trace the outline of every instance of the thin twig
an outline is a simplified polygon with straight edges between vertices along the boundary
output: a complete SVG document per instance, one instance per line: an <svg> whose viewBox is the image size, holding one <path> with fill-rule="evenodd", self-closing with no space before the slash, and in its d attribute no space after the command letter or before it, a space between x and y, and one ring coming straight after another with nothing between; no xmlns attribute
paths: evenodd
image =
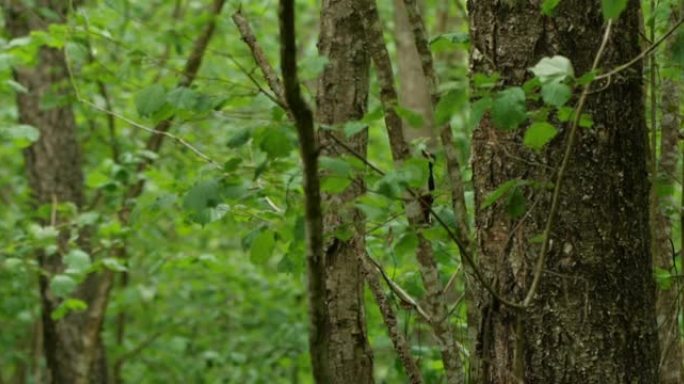
<svg viewBox="0 0 684 384"><path fill-rule="evenodd" d="M414 299L407 293L396 283L390 278L379 263L375 260L366 252L366 259L372 263L374 267L378 270L387 284L390 288L402 302L408 305L414 309L421 317L427 324L432 324L432 319L430 315L421 307L415 299Z"/></svg>
<svg viewBox="0 0 684 384"><path fill-rule="evenodd" d="M650 54L654 50L662 43L680 27L684 22L684 18L677 22L663 35L654 43L634 58L626 63L618 66L606 73L599 75L595 77L594 81L599 80L610 77L628 68L639 61L644 57ZM595 71L595 68L591 69Z"/></svg>

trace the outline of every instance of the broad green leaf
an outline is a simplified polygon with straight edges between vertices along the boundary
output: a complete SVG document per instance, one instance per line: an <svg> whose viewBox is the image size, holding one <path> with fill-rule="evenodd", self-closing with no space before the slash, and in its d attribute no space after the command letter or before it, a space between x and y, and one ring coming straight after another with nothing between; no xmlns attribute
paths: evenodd
<svg viewBox="0 0 684 384"><path fill-rule="evenodd" d="M601 0L601 5L604 19L609 20L613 20L617 19L624 10L627 4L627 0Z"/></svg>
<svg viewBox="0 0 684 384"><path fill-rule="evenodd" d="M91 264L91 260L89 254L79 249L72 249L64 258L67 268L65 272L68 273L78 274L83 272L89 268Z"/></svg>
<svg viewBox="0 0 684 384"><path fill-rule="evenodd" d="M492 120L497 128L505 130L513 130L526 120L525 94L521 87L511 87L499 92L494 100L492 108Z"/></svg>
<svg viewBox="0 0 684 384"><path fill-rule="evenodd" d="M138 113L141 117L150 117L162 109L165 104L165 90L163 86L159 84L154 84L138 92L135 100Z"/></svg>
<svg viewBox="0 0 684 384"><path fill-rule="evenodd" d="M548 16L551 16L553 11L557 6L560 2L560 0L544 0L542 3L542 13L543 13Z"/></svg>
<svg viewBox="0 0 684 384"><path fill-rule="evenodd" d="M581 127L585 128L589 128L593 126L593 119L591 115L587 113L582 113L579 120L578 125Z"/></svg>
<svg viewBox="0 0 684 384"><path fill-rule="evenodd" d="M321 185L321 191L333 194L337 194L343 192L351 184L352 180L347 177L342 177L331 175L323 178Z"/></svg>
<svg viewBox="0 0 684 384"><path fill-rule="evenodd" d="M544 57L533 67L529 70L544 83L551 81L563 80L569 77L574 77L574 71L571 63L569 59L563 56L557 55L551 57Z"/></svg>
<svg viewBox="0 0 684 384"><path fill-rule="evenodd" d="M526 199L522 193L521 189L516 186L508 195L508 198L506 204L506 212L513 218L518 218L522 216L526 211Z"/></svg>
<svg viewBox="0 0 684 384"><path fill-rule="evenodd" d="M475 88L479 88L484 89L494 88L499 82L501 76L497 73L488 74L480 73L475 73L472 78L472 81Z"/></svg>
<svg viewBox="0 0 684 384"><path fill-rule="evenodd" d="M87 309L87 305L84 301L77 299L72 298L68 298L61 303L51 314L51 318L54 320L58 320L62 318L71 312L81 312Z"/></svg>
<svg viewBox="0 0 684 384"><path fill-rule="evenodd" d="M345 124L344 123L343 131L346 137L348 138L362 131L368 127L369 126L365 123L361 121L350 121Z"/></svg>
<svg viewBox="0 0 684 384"><path fill-rule="evenodd" d="M546 83L542 85L541 92L542 97L545 103L556 107L560 107L564 105L570 98L572 94L572 91L570 87L559 80L555 80Z"/></svg>
<svg viewBox="0 0 684 384"><path fill-rule="evenodd" d="M262 137L259 145L260 149L267 153L269 158L274 159L288 156L293 149L293 145L289 137L285 132L282 127L275 127L265 131Z"/></svg>
<svg viewBox="0 0 684 384"><path fill-rule="evenodd" d="M59 274L52 277L50 284L50 288L53 294L59 297L65 297L69 295L77 287L77 283L72 277L63 274Z"/></svg>
<svg viewBox="0 0 684 384"><path fill-rule="evenodd" d="M684 28L680 27L672 44L672 48L671 52L672 60L676 65L680 66L684 66ZM679 71L679 76L681 76L681 71Z"/></svg>
<svg viewBox="0 0 684 384"><path fill-rule="evenodd" d="M412 232L408 232L403 235L394 245L394 251L399 257L410 256L415 255L415 252L418 246L418 238L416 234Z"/></svg>
<svg viewBox="0 0 684 384"><path fill-rule="evenodd" d="M563 106L558 109L557 114L558 119L562 122L566 122L570 120L574 112L574 109L570 107Z"/></svg>
<svg viewBox="0 0 684 384"><path fill-rule="evenodd" d="M325 156L319 157L319 164L321 169L328 172L333 175L341 177L348 177L352 175L353 169L352 165L346 161L340 158L336 158Z"/></svg>
<svg viewBox="0 0 684 384"><path fill-rule="evenodd" d="M673 280L670 271L665 269L656 267L654 272L655 274L655 279L660 290L669 290L671 286Z"/></svg>
<svg viewBox="0 0 684 384"><path fill-rule="evenodd" d="M496 190L492 191L487 195L482 203L481 209L486 209L497 201L502 197L507 194L513 189L518 186L522 186L528 183L524 180L518 179L511 179L499 185Z"/></svg>
<svg viewBox="0 0 684 384"><path fill-rule="evenodd" d="M442 125L448 122L453 114L459 111L467 101L467 96L463 90L451 90L443 96L440 99L435 109L435 123L438 125Z"/></svg>
<svg viewBox="0 0 684 384"><path fill-rule="evenodd" d="M11 79L7 79L6 82L12 89L18 93L28 93L28 89L18 82Z"/></svg>
<svg viewBox="0 0 684 384"><path fill-rule="evenodd" d="M402 183L404 183L413 188L427 187L429 175L429 161L424 158L411 158L402 163L397 172L397 179Z"/></svg>
<svg viewBox="0 0 684 384"><path fill-rule="evenodd" d="M203 226L214 220L211 210L218 207L222 200L221 186L217 180L206 180L196 183L186 194L183 201L183 207L188 210L191 220Z"/></svg>
<svg viewBox="0 0 684 384"><path fill-rule="evenodd" d="M470 123L472 127L478 126L480 122L485 113L492 107L493 102L491 97L484 97L471 104L470 109Z"/></svg>
<svg viewBox="0 0 684 384"><path fill-rule="evenodd" d="M397 106L394 108L396 112L402 119L408 123L411 128L420 128L424 125L424 121L423 117L420 113L401 106Z"/></svg>
<svg viewBox="0 0 684 384"><path fill-rule="evenodd" d="M251 137L251 131L248 129L242 129L232 135L228 141L226 145L231 148L235 148L240 147L247 143Z"/></svg>
<svg viewBox="0 0 684 384"><path fill-rule="evenodd" d="M273 253L275 246L275 242L274 233L268 230L264 230L255 237L252 242L250 249L250 259L253 263L258 264L262 264L269 260Z"/></svg>
<svg viewBox="0 0 684 384"><path fill-rule="evenodd" d="M186 87L179 87L170 91L166 96L166 101L172 106L177 109L186 110L194 110L198 103L199 95L194 91Z"/></svg>
<svg viewBox="0 0 684 384"><path fill-rule="evenodd" d="M534 122L526 131L524 137L524 143L526 146L535 150L539 150L550 141L557 135L557 129L552 125L546 122Z"/></svg>
<svg viewBox="0 0 684 384"><path fill-rule="evenodd" d="M9 138L14 146L18 148L25 148L29 146L34 142L38 140L40 136L40 131L36 128L32 126L23 124L17 125L10 125L9 127L3 128L0 132L5 136Z"/></svg>
<svg viewBox="0 0 684 384"><path fill-rule="evenodd" d="M234 157L226 161L223 166L223 170L226 172L230 173L239 170L239 165L242 163L243 159L238 157Z"/></svg>
<svg viewBox="0 0 684 384"><path fill-rule="evenodd" d="M102 265L108 269L114 271L119 272L123 272L127 270L127 267L123 264L122 260L120 260L116 258L113 258L109 257L111 258L106 258L102 259Z"/></svg>

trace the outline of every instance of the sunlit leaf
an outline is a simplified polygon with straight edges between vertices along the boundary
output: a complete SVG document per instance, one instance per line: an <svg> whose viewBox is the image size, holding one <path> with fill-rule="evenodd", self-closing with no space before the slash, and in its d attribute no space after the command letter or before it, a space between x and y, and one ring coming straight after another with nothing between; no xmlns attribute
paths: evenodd
<svg viewBox="0 0 684 384"><path fill-rule="evenodd" d="M526 131L524 137L524 144L528 147L535 150L539 150L556 136L558 132L556 128L552 125L546 122L534 122Z"/></svg>

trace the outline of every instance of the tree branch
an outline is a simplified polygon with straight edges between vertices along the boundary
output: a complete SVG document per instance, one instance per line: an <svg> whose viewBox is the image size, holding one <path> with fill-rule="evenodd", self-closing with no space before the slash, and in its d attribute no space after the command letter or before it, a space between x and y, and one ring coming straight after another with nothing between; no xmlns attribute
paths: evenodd
<svg viewBox="0 0 684 384"><path fill-rule="evenodd" d="M308 289L310 308L310 319L309 342L313 373L316 382L323 383L331 382L329 363L325 347L326 335L320 334L328 321L325 284L327 272L325 267L322 204L318 171L318 150L312 112L302 97L297 72L295 33L295 13L293 0L281 0L279 8L281 70L283 79L285 100L293 116L299 138L300 153L303 163L307 242Z"/></svg>

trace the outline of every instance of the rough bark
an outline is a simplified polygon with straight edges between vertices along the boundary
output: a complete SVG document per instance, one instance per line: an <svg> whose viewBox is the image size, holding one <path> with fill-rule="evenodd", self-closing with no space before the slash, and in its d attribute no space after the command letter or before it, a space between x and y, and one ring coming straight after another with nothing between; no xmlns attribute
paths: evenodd
<svg viewBox="0 0 684 384"><path fill-rule="evenodd" d="M64 53L60 50L48 47L40 47L36 65L30 68L15 68L14 73L15 80L27 89L27 93L17 93L16 99L20 123L36 127L40 132L40 139L24 151L28 180L35 205L71 203L80 208L84 202L84 190L81 153L76 134L76 123L68 100L64 100L59 106L48 108L41 105L43 98L51 94L69 98L68 74ZM64 271L62 256L67 250L68 232L62 231L58 238L58 255L38 254L39 264L45 273L39 276L44 342L44 353L47 363L50 381L56 383L106 383L106 361L99 331L101 324L96 324L94 332L82 333L92 327L88 312L71 313L59 320L53 320L50 313L60 305L61 299L54 295L49 286L50 277ZM33 30L42 29L51 22L40 18L39 13L28 9L21 2L11 1L4 4L7 30L12 38L25 36ZM62 20L66 18L68 6L67 2L43 0L34 5L48 8ZM75 295L90 304L95 297L90 289L97 280L97 275L90 275L78 289ZM89 247L86 231L80 233L79 246L87 251ZM58 216L54 225L61 221Z"/></svg>
<svg viewBox="0 0 684 384"><path fill-rule="evenodd" d="M480 295L481 322L477 354L482 358L481 379L488 383L508 383L520 380L529 383L655 383L658 376L658 349L655 316L655 286L652 278L649 231L647 149L642 86L641 63L636 63L600 91L589 94L584 111L593 116L593 127L580 130L567 167L558 210L550 236L551 242L540 287L530 306L523 311L513 310L494 301L484 291ZM557 124L559 136L537 155L522 146L522 129L511 133L496 130L486 115L473 135L473 163L479 255L482 268L504 297L522 299L531 283L533 267L541 247L530 239L541 233L548 216L550 192L526 187L522 193L530 200L540 199L525 221L511 219L501 202L482 210L482 200L503 182L516 178L551 182L561 161L569 128ZM561 1L551 19L542 15L537 3L470 0L468 4L472 42L471 65L474 72L500 72L505 85L520 85L532 75L526 70L543 57L558 54L570 58L578 76L589 70L600 44L604 25L599 2L586 0ZM632 0L615 25L600 67L608 69L625 62L639 54L639 3Z"/></svg>
<svg viewBox="0 0 684 384"><path fill-rule="evenodd" d="M657 318L659 335L660 355L660 383L668 384L680 383L684 382L683 356L678 321L679 309L678 298L679 284L674 284L669 287L657 290ZM674 186L676 179L677 163L679 155L678 147L679 131L681 120L679 113L680 99L680 88L677 82L670 78L664 78L660 86L661 104L661 120L659 172L658 185L657 189L666 190ZM676 207L673 194L669 193L665 194L659 193L655 212L655 228L654 249L655 253L654 262L656 267L677 274L673 267L674 258L673 231L671 217ZM670 53L675 38L670 38L669 49ZM671 17L671 25L677 21L674 13Z"/></svg>
<svg viewBox="0 0 684 384"><path fill-rule="evenodd" d="M324 214L326 286L326 301L328 305L328 328L324 330L328 337L324 351L329 361L331 383L373 383L373 358L366 334L363 298L363 256L365 252L364 220L361 212L353 206L353 201L364 193L365 187L362 178L357 178L344 192L337 194L323 194ZM329 61L318 81L316 122L328 125L339 125L362 118L366 111L368 93L370 60L364 44L362 22L358 11L354 9L352 0L323 1L320 24L319 53ZM350 154L336 142L341 140L358 154L365 156L368 138L367 129L345 140L340 134L335 141L328 136L336 133L320 134L321 156L337 157ZM335 233L341 230L351 231L352 235L350 239L341 239Z"/></svg>

